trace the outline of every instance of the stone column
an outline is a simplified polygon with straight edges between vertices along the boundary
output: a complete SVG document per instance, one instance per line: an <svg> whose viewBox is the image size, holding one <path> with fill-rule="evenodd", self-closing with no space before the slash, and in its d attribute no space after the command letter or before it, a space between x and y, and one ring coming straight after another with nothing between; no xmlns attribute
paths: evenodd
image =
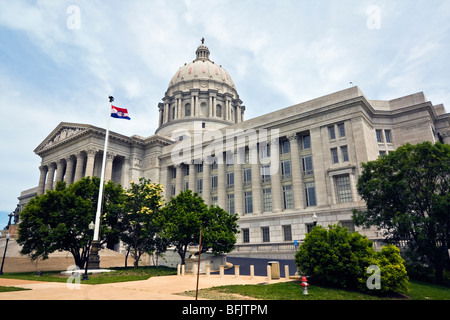
<svg viewBox="0 0 450 320"><path fill-rule="evenodd" d="M191 92L191 116L196 116L195 100L194 94L193 96Z"/></svg>
<svg viewBox="0 0 450 320"><path fill-rule="evenodd" d="M48 171L47 180L45 186L45 191L52 190L53 188L53 184L54 174L56 169L56 165L55 163L51 163L48 167Z"/></svg>
<svg viewBox="0 0 450 320"><path fill-rule="evenodd" d="M71 156L70 156L66 158L66 171L65 175L64 180L68 186L69 185L72 184L73 180L73 175L74 163L75 159Z"/></svg>
<svg viewBox="0 0 450 320"><path fill-rule="evenodd" d="M57 182L59 181L63 181L64 173L64 169L66 165L65 161L64 159L60 159L57 164L57 168L55 181Z"/></svg>
<svg viewBox="0 0 450 320"><path fill-rule="evenodd" d="M242 171L242 161L239 157L239 149L236 149L235 153L234 166L234 188L235 208L235 212L239 214L239 215L243 215L244 213L243 186Z"/></svg>
<svg viewBox="0 0 450 320"><path fill-rule="evenodd" d="M253 214L258 214L262 213L261 188L261 172L259 160L258 149L256 144L249 146L251 168L252 174L252 187L253 209Z"/></svg>
<svg viewBox="0 0 450 320"><path fill-rule="evenodd" d="M282 192L280 174L281 170L279 160L279 155L273 158L279 163L275 164L271 163L271 166L274 165L276 166L277 170L271 170L271 182L272 204L272 212L277 213L282 211ZM271 141L271 152L279 152L278 144L278 139L276 139Z"/></svg>
<svg viewBox="0 0 450 320"><path fill-rule="evenodd" d="M106 157L105 174L104 181L107 182L111 180L112 180L112 176L113 162L116 155L117 154L107 152Z"/></svg>
<svg viewBox="0 0 450 320"><path fill-rule="evenodd" d="M213 115L213 98L210 94L209 99L209 111L208 116L210 119Z"/></svg>
<svg viewBox="0 0 450 320"><path fill-rule="evenodd" d="M44 165L43 165L39 167L40 173L40 177L38 186L37 195L40 195L44 194L45 190L45 184L46 176L48 171L48 167Z"/></svg>
<svg viewBox="0 0 450 320"><path fill-rule="evenodd" d="M176 196L182 192L183 178L183 168L182 164L177 164L176 166L175 164L176 173L176 177L175 192L175 196Z"/></svg>
<svg viewBox="0 0 450 320"><path fill-rule="evenodd" d="M131 185L129 185L130 181L129 175L130 163L130 157L125 157L122 166L122 172L121 183L124 188L127 188Z"/></svg>
<svg viewBox="0 0 450 320"><path fill-rule="evenodd" d="M196 177L195 166L194 161L191 161L190 165L189 163L189 188L194 194L196 191Z"/></svg>
<svg viewBox="0 0 450 320"><path fill-rule="evenodd" d="M292 183L294 203L294 208L298 210L304 208L303 193L303 183L301 166L299 154L298 136L295 132L287 136L290 142L291 167L292 175Z"/></svg>
<svg viewBox="0 0 450 320"><path fill-rule="evenodd" d="M211 176L210 171L211 165L208 160L209 159L204 159L203 164L203 189L202 196L204 200L205 204L209 206L211 203Z"/></svg>
<svg viewBox="0 0 450 320"><path fill-rule="evenodd" d="M76 156L77 156L77 161L75 173L74 182L76 182L82 179L83 175L83 171L85 160L84 153L82 152L78 152Z"/></svg>
<svg viewBox="0 0 450 320"><path fill-rule="evenodd" d="M93 149L89 149L86 152L87 154L86 171L85 176L88 176L93 177L94 175L94 168L95 158L97 151Z"/></svg>
<svg viewBox="0 0 450 320"><path fill-rule="evenodd" d="M165 103L164 112L164 123L167 123L169 120L169 111L170 107L168 103Z"/></svg>

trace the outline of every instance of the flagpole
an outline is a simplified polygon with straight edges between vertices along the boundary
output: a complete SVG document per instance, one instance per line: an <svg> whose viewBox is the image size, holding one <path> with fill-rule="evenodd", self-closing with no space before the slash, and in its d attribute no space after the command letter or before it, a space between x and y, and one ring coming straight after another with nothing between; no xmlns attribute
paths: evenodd
<svg viewBox="0 0 450 320"><path fill-rule="evenodd" d="M95 225L93 241L99 241L100 221L103 198L104 180L107 153L109 138L109 133L111 114L111 106L108 112L107 125L103 156L102 163L101 176L98 199L96 216L95 221ZM111 95L109 99L110 104L115 100Z"/></svg>

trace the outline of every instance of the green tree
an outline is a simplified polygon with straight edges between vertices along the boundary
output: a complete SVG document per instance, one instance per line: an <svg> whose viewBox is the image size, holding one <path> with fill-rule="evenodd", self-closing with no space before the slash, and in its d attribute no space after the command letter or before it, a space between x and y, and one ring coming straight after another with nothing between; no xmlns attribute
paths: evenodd
<svg viewBox="0 0 450 320"><path fill-rule="evenodd" d="M163 204L163 200L162 196L163 188L160 184L153 183L149 180L141 177L138 184L131 182L131 187L125 191L126 198L124 204L120 221L121 229L121 238L127 247L127 256L130 251L134 261L134 266L137 267L142 254L156 251L159 254L165 251L166 247L166 242L159 238L158 234L159 228L156 222L161 208Z"/></svg>
<svg viewBox="0 0 450 320"><path fill-rule="evenodd" d="M88 229L89 223L95 220L100 179L87 177L67 187L65 182L58 182L54 190L49 191L44 194L31 199L21 213L21 222L19 226L19 234L18 243L23 246L21 253L29 255L32 260L40 258L47 259L49 254L58 250L69 251L73 256L77 266L83 269L86 258L88 242L92 236ZM121 198L112 195L119 194L123 191L120 185L116 185L110 181L105 186L105 194L104 211L111 221L113 213L120 205ZM118 232L104 222L101 227L101 235L102 243L106 242Z"/></svg>
<svg viewBox="0 0 450 320"><path fill-rule="evenodd" d="M230 252L234 247L236 241L237 225L238 218L236 214L230 214L219 207L213 205L209 208L205 205L203 200L197 193L193 194L189 189L172 198L161 211L161 216L159 220L161 228L161 236L168 239L176 248L183 264L185 264L185 256L189 245L199 245L200 231L202 228L202 246L201 251L205 252L210 249L216 254Z"/></svg>
<svg viewBox="0 0 450 320"><path fill-rule="evenodd" d="M360 282L359 280L362 276L374 255L374 251L372 247L372 242L365 237L356 232L349 234L348 229L337 225L332 225L328 230L321 226L314 227L312 231L306 235L305 241L300 247L295 256L295 262L301 273L313 277L313 281L324 284L344 288L357 288Z"/></svg>
<svg viewBox="0 0 450 320"><path fill-rule="evenodd" d="M449 267L449 259L448 255L450 231L450 146L440 143L433 144L429 142L425 142L415 145L407 144L374 161L362 164L362 171L357 184L358 193L367 204L367 210L354 210L353 217L356 224L368 228L375 226L382 232L387 243L397 244L401 241L406 242L409 255L434 269L436 283L443 283L443 270Z"/></svg>

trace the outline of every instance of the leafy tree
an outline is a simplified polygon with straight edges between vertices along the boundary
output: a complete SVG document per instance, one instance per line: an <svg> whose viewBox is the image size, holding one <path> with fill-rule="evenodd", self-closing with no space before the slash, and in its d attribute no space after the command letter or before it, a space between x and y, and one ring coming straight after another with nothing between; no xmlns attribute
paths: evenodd
<svg viewBox="0 0 450 320"><path fill-rule="evenodd" d="M369 264L374 254L372 243L367 237L363 236L356 232L349 234L348 229L337 225L332 225L328 230L321 226L314 227L312 231L306 235L305 241L300 247L295 256L295 262L301 273L306 274L313 277L313 281L328 285L344 288L357 288L359 285L359 281Z"/></svg>
<svg viewBox="0 0 450 320"><path fill-rule="evenodd" d="M450 146L440 143L433 144L429 142L414 145L407 144L379 159L362 164L362 172L358 180L357 187L358 192L367 205L367 211L354 210L353 217L356 224L368 228L374 226L378 228L383 234L387 243L397 244L401 241L406 241L409 255L421 260L424 264L433 268L435 272L435 280L438 284L443 282L443 270L449 267L449 259L448 254L450 231Z"/></svg>
<svg viewBox="0 0 450 320"><path fill-rule="evenodd" d="M29 255L32 260L40 258L47 259L49 254L58 250L69 251L73 256L77 266L83 269L86 258L88 242L91 237L88 227L90 222L95 221L95 217L97 206L100 179L96 177L86 177L66 188L65 182L57 182L55 189L31 199L22 212L19 227L19 234L18 243L23 246L21 253ZM104 186L105 193L104 212L111 215L120 205L121 198L112 196L114 194L120 194L122 190L121 186L110 181ZM116 233L111 226L103 224L101 230L103 243Z"/></svg>
<svg viewBox="0 0 450 320"><path fill-rule="evenodd" d="M159 228L156 222L160 209L163 204L162 193L163 189L162 185L153 183L149 180L141 177L138 184L131 182L131 187L125 191L126 198L124 204L120 223L122 232L120 237L127 247L127 257L130 250L134 261L134 265L136 268L143 253L156 251L159 254L165 251L167 246L166 242L157 236Z"/></svg>
<svg viewBox="0 0 450 320"><path fill-rule="evenodd" d="M202 228L202 246L201 251L205 252L210 249L216 254L230 252L234 247L236 241L237 225L238 216L230 214L219 207L213 205L209 208L205 205L203 200L197 193L193 194L189 189L172 198L161 211L161 215L159 222L161 229L161 236L168 239L176 248L176 250L180 256L182 264L185 264L185 256L189 245L199 245L200 231Z"/></svg>

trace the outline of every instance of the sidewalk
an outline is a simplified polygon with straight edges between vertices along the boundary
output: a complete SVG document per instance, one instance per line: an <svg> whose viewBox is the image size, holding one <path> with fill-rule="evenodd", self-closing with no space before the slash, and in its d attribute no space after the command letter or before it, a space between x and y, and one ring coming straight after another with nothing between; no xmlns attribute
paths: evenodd
<svg viewBox="0 0 450 320"><path fill-rule="evenodd" d="M188 291L192 291L196 289L197 277L192 275L179 276L175 276L153 277L147 280L95 285L58 283L52 282L44 282L7 279L0 278L0 286L13 286L31 289L31 290L0 293L0 300L193 300L196 298L176 294ZM275 283L293 280L282 278L279 280L272 280L268 282L266 277L255 277L251 280L249 276L241 276L237 278L233 275L225 275L221 277L218 275L211 275L207 277L201 274L199 281L199 289L209 288L215 286Z"/></svg>

